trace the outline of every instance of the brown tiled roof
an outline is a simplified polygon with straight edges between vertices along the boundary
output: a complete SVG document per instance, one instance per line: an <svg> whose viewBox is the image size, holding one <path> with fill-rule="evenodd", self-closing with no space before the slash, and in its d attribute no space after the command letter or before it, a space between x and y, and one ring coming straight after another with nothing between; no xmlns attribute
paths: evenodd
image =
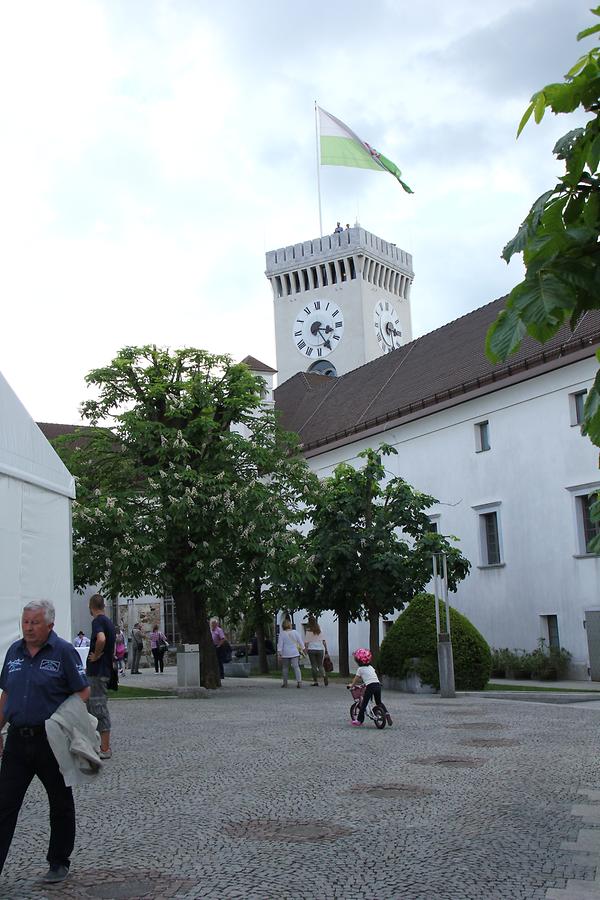
<svg viewBox="0 0 600 900"><path fill-rule="evenodd" d="M380 430L384 423L400 422L428 415L445 405L461 402L475 395L495 391L509 383L529 379L547 368L559 367L579 358L593 355L595 346L600 343L600 309L588 312L572 333L566 325L543 346L528 336L507 363L492 365L485 355L486 332L504 305L506 298L500 298L339 378L298 373L275 390L275 404L281 415L282 427L299 433L305 452L340 442L345 443L371 430Z"/></svg>
<svg viewBox="0 0 600 900"><path fill-rule="evenodd" d="M241 362L246 365L247 365L250 370L257 372L276 373L277 370L272 368L266 364L258 360L254 357L248 354Z"/></svg>
<svg viewBox="0 0 600 900"><path fill-rule="evenodd" d="M64 424L37 422L38 426L47 439L51 441L57 437L72 433L79 428L82 428L86 426L81 426L69 424Z"/></svg>

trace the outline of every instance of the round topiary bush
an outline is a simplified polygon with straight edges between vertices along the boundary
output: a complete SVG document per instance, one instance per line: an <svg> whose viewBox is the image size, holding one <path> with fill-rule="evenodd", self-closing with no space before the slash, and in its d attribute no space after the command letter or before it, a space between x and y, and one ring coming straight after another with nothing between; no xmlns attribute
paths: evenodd
<svg viewBox="0 0 600 900"><path fill-rule="evenodd" d="M381 645L378 666L380 673L395 678L403 678L412 667L412 658L419 658L417 670L422 682L440 688L437 653L434 595L423 593L414 597L387 633ZM489 680L491 669L491 651L485 639L465 616L450 606L450 617L456 690L483 690Z"/></svg>

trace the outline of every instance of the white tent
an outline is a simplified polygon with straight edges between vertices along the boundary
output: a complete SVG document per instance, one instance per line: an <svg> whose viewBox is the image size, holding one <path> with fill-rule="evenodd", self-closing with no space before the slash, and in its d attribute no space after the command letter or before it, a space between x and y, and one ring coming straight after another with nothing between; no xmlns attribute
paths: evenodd
<svg viewBox="0 0 600 900"><path fill-rule="evenodd" d="M71 544L71 502L75 495L74 479L0 373L0 663L10 643L20 636L20 618L23 605L30 599L47 599L54 603L56 610L56 631L62 637L71 640L72 549Z"/></svg>

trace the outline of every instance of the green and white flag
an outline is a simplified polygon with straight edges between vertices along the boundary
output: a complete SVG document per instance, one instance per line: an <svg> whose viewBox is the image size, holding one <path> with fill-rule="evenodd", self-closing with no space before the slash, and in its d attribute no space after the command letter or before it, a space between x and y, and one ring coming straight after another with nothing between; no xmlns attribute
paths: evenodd
<svg viewBox="0 0 600 900"><path fill-rule="evenodd" d="M411 189L402 179L400 169L392 162L360 138L341 121L318 106L320 141L320 161L322 165L345 166L372 169L378 171L388 172L396 178L406 192L412 193Z"/></svg>

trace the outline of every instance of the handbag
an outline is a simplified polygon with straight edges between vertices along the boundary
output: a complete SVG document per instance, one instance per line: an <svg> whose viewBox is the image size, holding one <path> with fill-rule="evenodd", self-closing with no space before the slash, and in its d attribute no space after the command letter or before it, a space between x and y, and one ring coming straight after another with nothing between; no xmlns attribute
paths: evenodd
<svg viewBox="0 0 600 900"><path fill-rule="evenodd" d="M169 644L168 643L165 639L161 637L158 642L158 648L163 652L167 652L169 648Z"/></svg>
<svg viewBox="0 0 600 900"><path fill-rule="evenodd" d="M329 673L333 671L333 663L329 655L330 654L325 654L323 661L323 665L324 671Z"/></svg>

